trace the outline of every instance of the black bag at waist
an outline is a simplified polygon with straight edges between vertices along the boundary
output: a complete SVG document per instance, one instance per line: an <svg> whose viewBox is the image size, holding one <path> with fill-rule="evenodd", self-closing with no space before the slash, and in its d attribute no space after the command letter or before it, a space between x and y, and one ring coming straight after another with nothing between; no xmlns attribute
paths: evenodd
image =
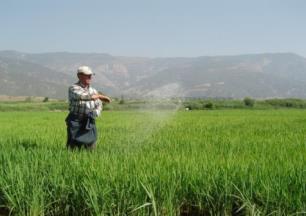
<svg viewBox="0 0 306 216"><path fill-rule="evenodd" d="M97 133L96 129L95 120L94 118L90 117L81 118L75 114L69 113L69 114L65 120L67 125L68 135L69 142L79 144L91 144L97 141Z"/></svg>

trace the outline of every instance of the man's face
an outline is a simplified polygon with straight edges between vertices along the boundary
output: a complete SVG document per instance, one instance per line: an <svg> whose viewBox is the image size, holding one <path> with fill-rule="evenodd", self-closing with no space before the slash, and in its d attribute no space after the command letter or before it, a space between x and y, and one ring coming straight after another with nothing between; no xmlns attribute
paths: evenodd
<svg viewBox="0 0 306 216"><path fill-rule="evenodd" d="M86 86L90 85L91 81L92 75L78 74L78 77L81 83Z"/></svg>

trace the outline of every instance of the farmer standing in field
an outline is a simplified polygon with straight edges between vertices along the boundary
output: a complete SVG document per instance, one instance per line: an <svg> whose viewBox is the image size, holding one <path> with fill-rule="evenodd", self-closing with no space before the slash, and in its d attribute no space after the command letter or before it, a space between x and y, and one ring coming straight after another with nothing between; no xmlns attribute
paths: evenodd
<svg viewBox="0 0 306 216"><path fill-rule="evenodd" d="M92 77L93 73L91 69L87 66L80 66L77 71L78 82L69 87L69 113L66 119L67 131L67 148L70 149L80 148L83 147L87 149L94 149L96 146L97 136L97 132L95 122L95 118L101 115L102 107L102 101L107 103L112 102L110 98L104 95L100 94L93 88L91 86Z"/></svg>

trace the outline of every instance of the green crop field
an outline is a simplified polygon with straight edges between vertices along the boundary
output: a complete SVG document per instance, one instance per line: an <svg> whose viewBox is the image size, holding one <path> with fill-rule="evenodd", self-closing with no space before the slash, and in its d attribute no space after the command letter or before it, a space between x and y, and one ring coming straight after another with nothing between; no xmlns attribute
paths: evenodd
<svg viewBox="0 0 306 216"><path fill-rule="evenodd" d="M160 112L120 111L104 112L97 122L99 133L99 139L96 151L90 152L84 150L71 152L65 149L66 135L65 112L0 112L0 215L97 215L299 215L306 214L306 110L228 110L177 112L164 111Z"/></svg>

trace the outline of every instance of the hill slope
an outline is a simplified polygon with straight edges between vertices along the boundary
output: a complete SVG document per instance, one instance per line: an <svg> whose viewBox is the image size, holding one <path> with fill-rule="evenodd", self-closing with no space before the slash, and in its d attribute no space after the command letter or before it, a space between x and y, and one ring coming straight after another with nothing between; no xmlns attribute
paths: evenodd
<svg viewBox="0 0 306 216"><path fill-rule="evenodd" d="M295 97L306 98L306 59L298 55L289 53L273 54L260 54L233 56L223 56L188 58L154 58L120 57L104 54L64 53L54 53L30 54L11 51L0 51L0 94L13 95L22 95L45 96L63 98L67 97L67 87L76 80L76 68L83 64L91 66L96 74L93 85L98 89L108 94L117 96L122 94L131 97L173 97L177 96L194 97L226 97L239 98L247 96L259 98L276 97Z"/></svg>

